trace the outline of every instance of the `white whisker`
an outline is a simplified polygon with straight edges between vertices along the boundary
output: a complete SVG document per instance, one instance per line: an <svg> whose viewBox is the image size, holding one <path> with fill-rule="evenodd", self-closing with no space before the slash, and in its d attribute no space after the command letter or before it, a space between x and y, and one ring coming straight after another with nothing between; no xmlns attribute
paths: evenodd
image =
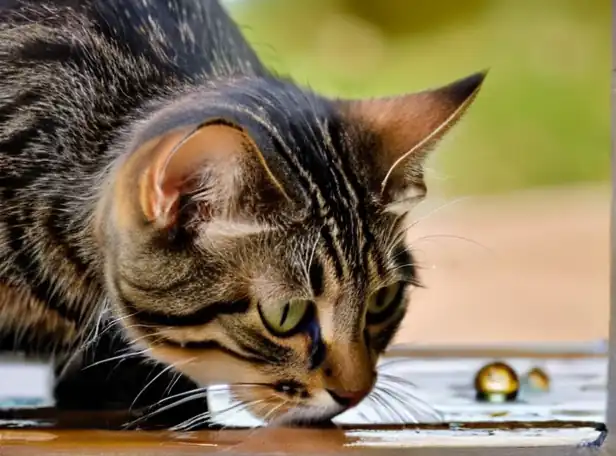
<svg viewBox="0 0 616 456"><path fill-rule="evenodd" d="M188 402L198 399L207 399L207 393L205 392L203 393L195 394L184 398L166 406L157 409L139 418L128 423L123 427L128 428L147 420L164 412L171 409Z"/></svg>
<svg viewBox="0 0 616 456"><path fill-rule="evenodd" d="M152 349L148 348L141 351L127 353L97 361L90 364L82 368L82 370L90 369L90 368L106 363L119 360L122 360L142 355L146 353Z"/></svg>
<svg viewBox="0 0 616 456"><path fill-rule="evenodd" d="M423 221L429 218L447 208L455 204L457 204L469 198L470 197L460 197L453 200L447 202L433 209L429 212L423 216L415 219L409 224L398 231L394 233L390 233L391 238L388 243L387 250L389 254L394 249L401 238L403 236L412 228L416 226Z"/></svg>
<svg viewBox="0 0 616 456"><path fill-rule="evenodd" d="M441 238L444 239L454 239L464 241L481 248L488 253L495 254L493 250L477 241L467 238L463 236L451 234L436 234L432 235L426 235L419 238L413 240L411 244L411 248L415 246L415 244L421 241L432 240Z"/></svg>
<svg viewBox="0 0 616 456"><path fill-rule="evenodd" d="M194 357L187 360L183 360L179 362L174 363L167 366L151 380L146 384L136 396L130 406L128 411L131 411L134 406L145 391L159 378L170 370L177 368L178 366L182 366L186 364L189 364L197 359Z"/></svg>

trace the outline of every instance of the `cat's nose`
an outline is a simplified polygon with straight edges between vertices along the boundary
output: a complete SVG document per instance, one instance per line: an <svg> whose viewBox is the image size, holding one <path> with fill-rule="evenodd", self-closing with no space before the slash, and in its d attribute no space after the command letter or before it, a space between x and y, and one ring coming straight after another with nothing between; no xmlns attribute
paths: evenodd
<svg viewBox="0 0 616 456"><path fill-rule="evenodd" d="M336 402L342 406L347 407L353 407L359 403L370 393L370 389L365 389L353 391L335 391L328 388L328 392Z"/></svg>

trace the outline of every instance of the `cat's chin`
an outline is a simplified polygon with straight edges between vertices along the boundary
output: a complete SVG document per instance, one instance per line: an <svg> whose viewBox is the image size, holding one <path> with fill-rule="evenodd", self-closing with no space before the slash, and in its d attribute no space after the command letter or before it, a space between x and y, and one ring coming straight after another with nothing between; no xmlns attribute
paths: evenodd
<svg viewBox="0 0 616 456"><path fill-rule="evenodd" d="M321 419L313 421L292 421L284 424L280 424L276 425L268 424L268 427L277 427L294 428L327 429L337 429L338 427L331 419L319 420Z"/></svg>
<svg viewBox="0 0 616 456"><path fill-rule="evenodd" d="M286 412L282 415L266 423L268 427L305 427L332 428L337 426L331 420L346 410L340 406L329 407L299 406Z"/></svg>

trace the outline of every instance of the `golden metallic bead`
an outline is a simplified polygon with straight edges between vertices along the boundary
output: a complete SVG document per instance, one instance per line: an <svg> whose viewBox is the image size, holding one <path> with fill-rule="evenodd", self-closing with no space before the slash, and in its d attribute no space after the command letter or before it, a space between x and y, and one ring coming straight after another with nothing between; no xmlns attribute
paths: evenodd
<svg viewBox="0 0 616 456"><path fill-rule="evenodd" d="M482 367L477 373L474 381L477 400L491 402L501 402L512 401L516 399L519 391L520 382L516 373L510 366L502 362L493 362Z"/></svg>
<svg viewBox="0 0 616 456"><path fill-rule="evenodd" d="M545 392L549 391L550 387L550 378L546 372L542 369L538 367L532 367L523 377L522 381L525 388L532 392Z"/></svg>

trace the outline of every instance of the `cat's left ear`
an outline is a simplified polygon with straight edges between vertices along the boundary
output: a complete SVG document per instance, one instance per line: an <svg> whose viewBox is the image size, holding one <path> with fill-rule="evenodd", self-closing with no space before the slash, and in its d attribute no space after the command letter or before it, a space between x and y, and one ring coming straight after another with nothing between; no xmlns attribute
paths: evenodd
<svg viewBox="0 0 616 456"><path fill-rule="evenodd" d="M215 218L238 221L252 218L259 211L272 212L290 199L281 183L275 178L259 148L248 133L241 127L221 119L213 119L201 125L182 128L168 132L137 150L134 171L138 176L138 199L141 216L158 228L169 228L179 223L182 199L191 200L195 209L199 212L201 221L208 222Z"/></svg>
<svg viewBox="0 0 616 456"><path fill-rule="evenodd" d="M368 162L374 167L374 175L377 179L381 200L389 211L401 214L405 213L426 194L426 186L424 180L424 162L430 150L461 117L475 98L482 84L487 72L481 72L459 80L445 86L416 93L398 96L361 100L346 100L341 102L343 112L347 118L373 134L376 139L376 150L371 150Z"/></svg>

